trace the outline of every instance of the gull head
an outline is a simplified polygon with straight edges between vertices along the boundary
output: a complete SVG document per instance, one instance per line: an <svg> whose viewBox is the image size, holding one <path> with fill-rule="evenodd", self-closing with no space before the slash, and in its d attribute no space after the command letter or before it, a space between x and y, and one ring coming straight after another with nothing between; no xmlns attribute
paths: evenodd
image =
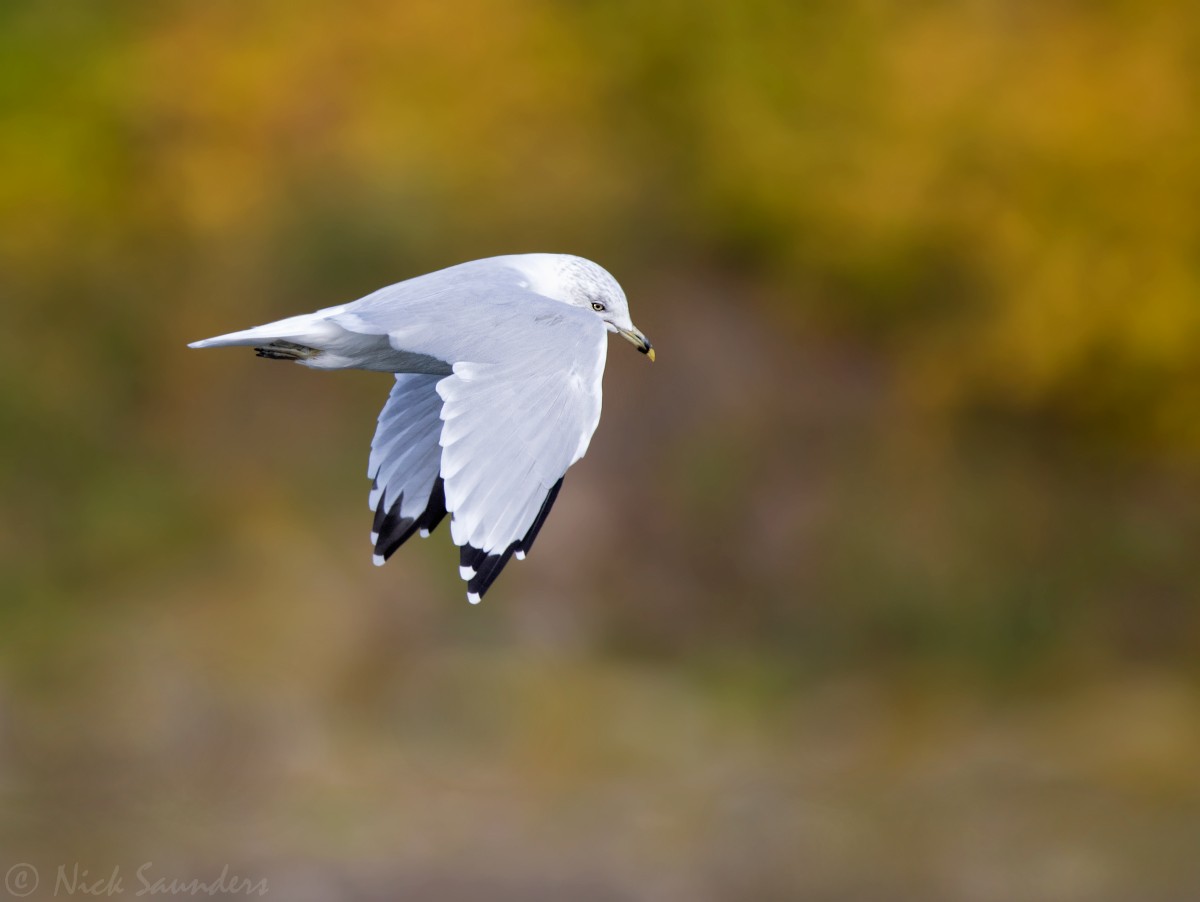
<svg viewBox="0 0 1200 902"><path fill-rule="evenodd" d="M619 284L605 269L589 260L571 255L545 254L529 254L514 258L514 263L528 279L530 288L547 297L590 311L599 318L609 332L620 334L653 362L655 354L652 344L631 320L625 295Z"/></svg>

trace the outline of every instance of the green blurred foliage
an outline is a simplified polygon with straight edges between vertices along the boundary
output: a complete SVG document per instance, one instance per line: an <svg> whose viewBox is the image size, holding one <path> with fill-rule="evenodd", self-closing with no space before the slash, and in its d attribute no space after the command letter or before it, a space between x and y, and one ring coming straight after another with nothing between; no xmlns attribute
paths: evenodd
<svg viewBox="0 0 1200 902"><path fill-rule="evenodd" d="M265 238L301 218L359 238L384 231L387 261L424 261L448 244L487 245L500 228L514 241L547 234L611 249L635 222L644 259L700 249L768 275L776 292L766 315L837 326L884 343L900 364L909 389L938 410L984 405L1062 415L1120 437L1198 451L1194 410L1200 330L1195 249L1197 128L1188 106L1194 98L1197 24L1170 4L853 3L469 4L450 7L363 2L350 7L221 4L11 5L4 26L3 208L6 271L40 277L42 262L67 253L76 266L114 266L147 240L175 246L201 239Z"/></svg>
<svg viewBox="0 0 1200 902"><path fill-rule="evenodd" d="M683 598L702 585L708 598L692 615L701 637L839 648L825 632L908 649L948 630L939 646L974 658L971 633L1019 656L1031 631L1055 647L1078 622L1065 612L1089 603L1114 642L1147 584L1168 600L1195 588L1185 542L1196 526L1188 505L1154 507L1176 491L1195 500L1200 376L1195 117L1197 19L1166 6L978 3L477 3L459 4L8 4L0 31L0 275L13 339L1 361L6 554L14 596L37 608L136 576L152 558L166 571L208 549L231 512L207 496L218 480L268 506L301 479L308 497L341 507L349 482L320 475L356 463L372 397L333 417L337 389L180 357L184 339L353 296L405 275L474 256L544 246L599 257L629 283L635 307L671 347L742 328L741 344L678 357L682 382L634 383L669 426L636 475L659 509L637 528L666 552L620 573L596 574L597 596L628 596L632 572ZM678 646L677 623L617 603L595 628L619 645ZM1164 600L1168 628L1154 648L1195 651L1195 616ZM297 454L286 434L310 402L332 425ZM745 393L708 409L693 395L673 414L668 392L719 392L711 368ZM274 378L292 394L257 402L234 384ZM753 544L796 546L800 562L762 562ZM829 394L831 406L791 404L802 380ZM694 525L748 522L761 528L736 540ZM270 477L229 438L274 455ZM694 586L666 588L673 566L704 574ZM763 603L730 615L727 601L749 595ZM757 515L776 497L796 499L791 510ZM832 603L794 604L795 591ZM909 518L920 547L904 545ZM262 430L233 426L266 416Z"/></svg>
<svg viewBox="0 0 1200 902"><path fill-rule="evenodd" d="M1129 887L1186 890L1200 789L1195 780L1200 509L1200 13L1177 3L830 0L729 2L189 2L9 3L0 6L0 286L8 340L0 357L0 769L29 792L10 810L36 853L86 810L107 813L114 839L83 818L72 836L87 849L139 849L158 831L216 861L223 827L252 795L269 830L309 824L261 854L387 855L365 825L388 825L385 803L467 811L432 827L443 863L480 819L525 811L525 828L564 855L571 878L603 870L681 898L786 896L796 889L868 898L1128 898ZM614 271L661 355L654 369L612 349L604 423L528 563L511 567L483 610L466 610L445 535L374 571L366 559L365 452L387 381L368 374L321 376L235 354L185 353L186 341L350 299L393 281L476 256L536 250L583 253ZM608 835L586 825L593 806L632 823L630 844L587 857ZM817 838L797 858L765 828L742 835L744 804L784 832ZM1089 797L1119 813L1092 829L1073 820ZM642 882L658 866L700 873L695 884ZM881 877L858 875L852 839L865 837ZM413 787L389 772L396 755L434 778ZM139 773L152 789L143 809L120 792ZM1045 705L1009 714L1011 699L1063 692ZM846 818L772 802L797 793ZM1033 847L971 819L990 812ZM657 822L630 800L645 794L668 812ZM963 801L947 804L929 773L943 775ZM403 828L407 861L422 860L420 838ZM931 807L939 814L911 836L908 820ZM998 842L1009 868L983 866ZM1128 843L1125 820L1156 842Z"/></svg>

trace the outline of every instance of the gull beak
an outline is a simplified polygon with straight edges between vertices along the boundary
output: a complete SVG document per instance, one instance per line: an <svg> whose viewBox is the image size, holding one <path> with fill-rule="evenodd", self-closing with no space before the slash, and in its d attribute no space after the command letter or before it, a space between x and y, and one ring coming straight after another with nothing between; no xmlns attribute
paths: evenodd
<svg viewBox="0 0 1200 902"><path fill-rule="evenodd" d="M651 343L641 331L635 327L628 330L622 329L618 329L619 334L630 342L642 353L648 356L652 363L655 359L655 352Z"/></svg>

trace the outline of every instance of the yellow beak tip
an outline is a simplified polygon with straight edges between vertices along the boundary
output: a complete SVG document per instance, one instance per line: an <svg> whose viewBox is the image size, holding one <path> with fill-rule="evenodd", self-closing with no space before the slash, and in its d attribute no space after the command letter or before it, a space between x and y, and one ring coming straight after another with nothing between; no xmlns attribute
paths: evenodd
<svg viewBox="0 0 1200 902"><path fill-rule="evenodd" d="M651 362L655 362L655 351L652 347L645 353Z"/></svg>

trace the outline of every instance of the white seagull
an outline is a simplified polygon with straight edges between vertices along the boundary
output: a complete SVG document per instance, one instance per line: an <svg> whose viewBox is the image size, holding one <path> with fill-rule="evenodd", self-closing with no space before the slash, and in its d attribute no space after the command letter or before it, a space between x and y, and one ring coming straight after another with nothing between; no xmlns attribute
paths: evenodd
<svg viewBox="0 0 1200 902"><path fill-rule="evenodd" d="M610 273L589 260L569 255L527 253L472 261L392 285L349 303L192 343L188 347L252 346L261 357L292 361L316 369L364 369L394 373L396 382L378 419L368 465L375 565L382 565L414 532L426 537L449 512L452 539L460 548L460 574L468 584L468 601L478 603L511 557L525 558L554 503L567 469L584 455L600 419L607 332L618 333L654 361L652 343L631 322L624 293Z"/></svg>

